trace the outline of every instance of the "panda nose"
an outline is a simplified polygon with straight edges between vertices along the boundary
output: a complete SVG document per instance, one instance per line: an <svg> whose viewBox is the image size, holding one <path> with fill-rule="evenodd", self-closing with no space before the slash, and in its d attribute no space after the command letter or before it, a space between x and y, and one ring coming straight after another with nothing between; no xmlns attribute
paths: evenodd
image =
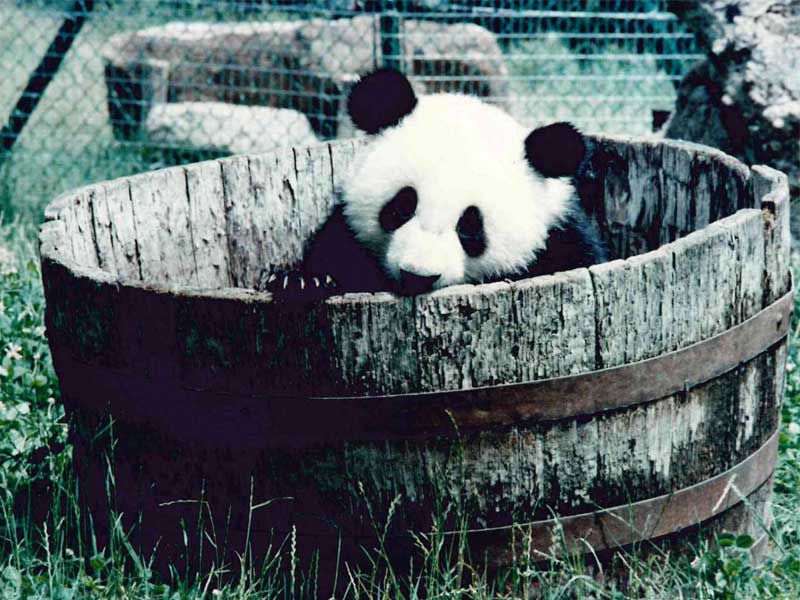
<svg viewBox="0 0 800 600"><path fill-rule="evenodd" d="M432 275L428 276L418 275L408 271L400 269L400 289L402 294L407 295L413 295L423 293L429 291L440 277L440 275Z"/></svg>

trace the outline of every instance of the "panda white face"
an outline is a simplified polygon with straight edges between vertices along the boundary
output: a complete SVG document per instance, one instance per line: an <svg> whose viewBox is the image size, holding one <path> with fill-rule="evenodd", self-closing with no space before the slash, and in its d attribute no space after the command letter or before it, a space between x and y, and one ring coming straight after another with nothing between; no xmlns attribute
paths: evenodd
<svg viewBox="0 0 800 600"><path fill-rule="evenodd" d="M416 98L412 109L395 123L376 132L358 155L342 190L345 217L358 239L375 253L390 278L413 293L460 283L476 283L512 275L525 269L545 245L548 230L565 214L573 189L566 179L543 176L533 168L526 156L526 141L529 131L501 110L472 97L452 94L438 94Z"/></svg>

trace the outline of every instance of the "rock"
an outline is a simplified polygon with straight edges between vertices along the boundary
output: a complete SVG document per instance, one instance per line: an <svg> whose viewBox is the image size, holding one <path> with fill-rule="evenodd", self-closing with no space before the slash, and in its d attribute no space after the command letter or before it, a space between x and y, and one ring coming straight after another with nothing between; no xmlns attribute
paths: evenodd
<svg viewBox="0 0 800 600"><path fill-rule="evenodd" d="M143 134L148 141L171 147L208 150L220 154L249 154L269 151L281 146L303 146L315 143L317 139L306 117L296 110L267 107L235 105L219 102L179 102L157 104L152 107L143 126Z"/></svg>
<svg viewBox="0 0 800 600"><path fill-rule="evenodd" d="M692 68L679 84L675 111L666 126L666 137L694 141L722 149L731 154L736 154L741 158L745 133L743 129L741 112L735 107L724 104L721 100L720 86L714 83L714 69L710 62L704 60Z"/></svg>
<svg viewBox="0 0 800 600"><path fill-rule="evenodd" d="M345 128L347 119L343 101L349 86L358 77L383 64L379 20L372 14L346 19L227 24L175 23L114 36L103 50L110 116L116 137L128 140L137 136L153 105L168 102L218 101L233 104L293 109L304 113L319 138L335 138L341 125ZM444 24L425 21L407 20L401 23L402 58L408 75L426 91L458 91L476 94L499 103L507 97L507 70L494 34L475 24Z"/></svg>
<svg viewBox="0 0 800 600"><path fill-rule="evenodd" d="M751 164L765 163L789 174L795 198L800 192L800 43L800 3L795 0L698 0L694 2L674 2L672 8L697 34L708 55L707 59L695 67L680 83L676 111L666 128L666 137L686 139L715 146Z"/></svg>

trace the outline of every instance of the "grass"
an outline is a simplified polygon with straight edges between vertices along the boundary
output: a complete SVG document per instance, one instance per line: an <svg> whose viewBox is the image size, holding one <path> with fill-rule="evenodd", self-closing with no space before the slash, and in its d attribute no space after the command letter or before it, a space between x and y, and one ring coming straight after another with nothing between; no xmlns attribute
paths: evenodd
<svg viewBox="0 0 800 600"><path fill-rule="evenodd" d="M291 537L280 541L264 563L219 564L205 572L160 576L151 569L150 557L136 554L118 522L111 519L112 541L106 548L98 548L90 526L81 515L81 504L70 469L70 449L62 422L57 385L44 336L42 291L34 244L34 226L17 221L0 229L0 244L12 250L17 258L0 266L0 525L0 598L116 598L211 599L302 598L315 596L313 568L296 560ZM511 568L492 580L463 552L463 540L449 541L435 535L418 539L417 548L424 560L413 574L398 575L387 569L387 562L380 548L372 549L373 567L356 572L341 567L340 575L348 585L343 598L510 598L533 597L552 599L694 598L699 599L795 599L800 597L800 512L800 375L797 351L800 322L796 322L787 368L787 389L780 445L780 460L776 478L772 548L765 563L752 566L747 549L752 540L722 536L718 548L699 543L691 555L667 560L657 553L646 558L624 557L631 574L622 581L599 583L583 562L554 550L550 570L541 570L521 556ZM49 495L49 513L44 518L28 500L45 489ZM391 515L374 516L377 531ZM240 576L235 582L227 577L232 571Z"/></svg>

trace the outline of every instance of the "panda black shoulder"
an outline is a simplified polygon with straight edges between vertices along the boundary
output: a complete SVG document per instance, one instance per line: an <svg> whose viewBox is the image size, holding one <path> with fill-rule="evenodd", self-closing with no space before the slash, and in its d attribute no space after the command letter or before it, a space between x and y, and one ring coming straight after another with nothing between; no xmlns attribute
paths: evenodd
<svg viewBox="0 0 800 600"><path fill-rule="evenodd" d="M544 248L540 250L522 277L529 277L589 266L608 260L606 247L599 233L585 211L577 193L573 192L564 209L549 229ZM591 141L586 138L571 124L562 122L538 128L531 132L525 140L525 155L530 166L540 177L569 178L574 182L586 168L592 149Z"/></svg>
<svg viewBox="0 0 800 600"><path fill-rule="evenodd" d="M529 266L523 276L530 277L554 273L589 266L607 261L608 255L606 247L595 226L581 207L576 197L572 196L567 209L558 221L549 229L544 248L538 252L535 259Z"/></svg>

